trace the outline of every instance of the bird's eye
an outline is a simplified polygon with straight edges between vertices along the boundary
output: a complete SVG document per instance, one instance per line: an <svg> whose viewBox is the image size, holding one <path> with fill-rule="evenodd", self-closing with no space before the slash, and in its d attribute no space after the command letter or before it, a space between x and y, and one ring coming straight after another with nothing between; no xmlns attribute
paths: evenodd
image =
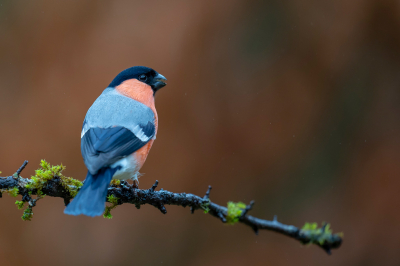
<svg viewBox="0 0 400 266"><path fill-rule="evenodd" d="M144 74L143 74L139 76L139 80L143 82L145 82L147 80L147 76Z"/></svg>

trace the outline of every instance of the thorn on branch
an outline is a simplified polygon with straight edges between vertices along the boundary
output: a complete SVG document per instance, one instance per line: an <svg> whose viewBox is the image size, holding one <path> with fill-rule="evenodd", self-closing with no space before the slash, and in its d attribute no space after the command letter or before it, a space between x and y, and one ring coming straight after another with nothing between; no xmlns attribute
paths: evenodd
<svg viewBox="0 0 400 266"><path fill-rule="evenodd" d="M274 215L273 222L277 222L276 223L278 222L277 215Z"/></svg>
<svg viewBox="0 0 400 266"><path fill-rule="evenodd" d="M194 214L195 209L192 205L190 208L191 214Z"/></svg>
<svg viewBox="0 0 400 266"><path fill-rule="evenodd" d="M151 192L154 192L158 185L158 180L156 180L152 187L148 190Z"/></svg>
<svg viewBox="0 0 400 266"><path fill-rule="evenodd" d="M28 163L28 162L26 159L23 164L21 166L16 172L14 175L15 178L16 176L16 178L20 176L20 174L24 169Z"/></svg>
<svg viewBox="0 0 400 266"><path fill-rule="evenodd" d="M69 206L68 205L70 202L70 198L64 198L64 202L65 206Z"/></svg>
<svg viewBox="0 0 400 266"><path fill-rule="evenodd" d="M252 228L256 235L258 235L259 231L258 227L254 225L253 227L252 225Z"/></svg>
<svg viewBox="0 0 400 266"><path fill-rule="evenodd" d="M210 195L210 190L211 192L212 187L209 185L208 189L204 197L203 198L203 199L208 200Z"/></svg>
<svg viewBox="0 0 400 266"><path fill-rule="evenodd" d="M160 211L164 214L168 213L167 212L166 208L165 207L161 202L159 206L157 206Z"/></svg>
<svg viewBox="0 0 400 266"><path fill-rule="evenodd" d="M322 247L326 252L328 255L331 255L331 249L328 247Z"/></svg>
<svg viewBox="0 0 400 266"><path fill-rule="evenodd" d="M329 255L333 254L331 252L331 247L329 245L325 244L323 245L317 245L320 247Z"/></svg>
<svg viewBox="0 0 400 266"><path fill-rule="evenodd" d="M224 224L225 223L228 221L226 219L221 212L218 212L218 216Z"/></svg>
<svg viewBox="0 0 400 266"><path fill-rule="evenodd" d="M241 215L241 217L244 217L248 212L249 211L251 210L255 202L253 199L246 207L243 211Z"/></svg>

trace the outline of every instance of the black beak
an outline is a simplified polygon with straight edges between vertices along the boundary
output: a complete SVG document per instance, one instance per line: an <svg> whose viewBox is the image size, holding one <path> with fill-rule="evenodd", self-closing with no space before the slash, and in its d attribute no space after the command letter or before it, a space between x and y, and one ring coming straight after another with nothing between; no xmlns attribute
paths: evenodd
<svg viewBox="0 0 400 266"><path fill-rule="evenodd" d="M168 80L163 76L164 75L158 74L154 77L153 82L153 87L152 85L154 92L155 92L165 86L166 86L166 82L164 82Z"/></svg>

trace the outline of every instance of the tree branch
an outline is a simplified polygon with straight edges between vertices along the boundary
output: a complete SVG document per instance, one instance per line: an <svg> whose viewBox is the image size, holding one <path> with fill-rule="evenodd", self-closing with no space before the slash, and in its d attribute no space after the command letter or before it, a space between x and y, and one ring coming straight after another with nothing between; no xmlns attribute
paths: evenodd
<svg viewBox="0 0 400 266"><path fill-rule="evenodd" d="M163 189L156 191L158 184L157 180L154 185L148 189L139 189L126 182L119 184L111 184L108 189L107 201L112 202L115 206L127 203L133 204L139 209L141 205L149 204L159 209L164 214L168 213L164 205L175 205L184 207L189 206L192 213L196 210L200 209L209 214L219 219L224 223L228 223L232 224L239 222L249 226L257 234L260 229L264 229L272 231L288 236L297 240L304 244L315 244L322 248L329 254L332 249L340 247L342 240L342 234L332 234L327 223L320 228L315 224L307 224L301 229L291 225L286 225L278 222L276 215L272 221L254 217L248 214L255 202L251 201L249 205L238 203L229 202L227 207L221 206L209 200L211 188L210 185L204 197L200 197L189 193L174 193ZM22 195L22 201L15 202L19 208L23 208L23 204L28 202L28 206L24 213L26 220L30 220L33 214L32 209L36 204L37 200L41 199L44 195L55 197L63 198L66 206L73 197L71 190L77 192L80 188L65 182L66 179L73 179L64 177L61 172L65 167L61 165L50 168L48 162L42 161L42 169L35 172L38 177L38 171L49 171L54 174L46 179L40 179L40 176L35 179L20 178L20 174L28 162L26 160L13 176L4 177L0 177L0 197L2 192L7 192L15 196ZM38 186L32 186L33 180L42 184L39 189ZM32 199L31 195L37 195L36 199Z"/></svg>

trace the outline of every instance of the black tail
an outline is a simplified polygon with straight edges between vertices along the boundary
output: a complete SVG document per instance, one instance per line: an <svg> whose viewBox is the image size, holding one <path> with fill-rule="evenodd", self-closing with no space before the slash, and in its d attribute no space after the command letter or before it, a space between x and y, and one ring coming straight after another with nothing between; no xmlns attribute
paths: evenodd
<svg viewBox="0 0 400 266"><path fill-rule="evenodd" d="M116 168L103 168L95 175L91 175L89 171L85 180L84 184L72 202L68 205L64 211L65 214L74 215L78 215L82 214L93 217L102 215L105 209L105 205L107 193L107 189L114 174L117 170Z"/></svg>

